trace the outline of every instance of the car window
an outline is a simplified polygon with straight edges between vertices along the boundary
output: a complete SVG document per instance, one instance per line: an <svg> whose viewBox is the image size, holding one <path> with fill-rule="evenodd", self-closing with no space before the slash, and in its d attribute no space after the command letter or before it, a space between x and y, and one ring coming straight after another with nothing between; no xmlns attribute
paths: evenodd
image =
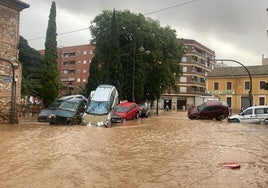
<svg viewBox="0 0 268 188"><path fill-rule="evenodd" d="M205 112L209 112L214 111L219 109L219 107L217 106L209 106L211 107L207 107L202 111Z"/></svg>
<svg viewBox="0 0 268 188"><path fill-rule="evenodd" d="M197 109L199 112L203 110L206 106L206 103L204 103L200 105L197 107Z"/></svg>
<svg viewBox="0 0 268 188"><path fill-rule="evenodd" d="M246 110L241 114L246 115L251 115L252 113L252 109L247 109L249 110Z"/></svg>
<svg viewBox="0 0 268 188"><path fill-rule="evenodd" d="M255 110L255 114L264 114L264 110L266 109L262 108L258 108L256 109Z"/></svg>
<svg viewBox="0 0 268 188"><path fill-rule="evenodd" d="M59 109L70 111L76 111L78 106L78 103L68 102L70 101L64 101L59 107Z"/></svg>
<svg viewBox="0 0 268 188"><path fill-rule="evenodd" d="M126 112L126 108L122 106L116 106L115 108L115 112Z"/></svg>

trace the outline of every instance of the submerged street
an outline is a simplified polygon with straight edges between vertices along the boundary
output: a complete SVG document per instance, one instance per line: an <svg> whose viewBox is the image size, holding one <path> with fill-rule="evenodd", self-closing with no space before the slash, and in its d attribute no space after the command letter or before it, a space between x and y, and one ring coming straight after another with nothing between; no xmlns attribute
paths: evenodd
<svg viewBox="0 0 268 188"><path fill-rule="evenodd" d="M14 187L18 188L33 187L103 187L114 187L118 188L135 187L143 188L206 187L234 188L261 187L268 187L268 125L228 123L224 121L204 120L188 120L186 112L161 112L159 116L154 116L150 118L128 121L122 124L112 124L112 128L104 128L81 126L53 126L46 123L38 123L35 117L26 117L20 120L20 125L0 125L0 166L0 187ZM239 162L241 167L237 169L231 169L221 166L225 162Z"/></svg>

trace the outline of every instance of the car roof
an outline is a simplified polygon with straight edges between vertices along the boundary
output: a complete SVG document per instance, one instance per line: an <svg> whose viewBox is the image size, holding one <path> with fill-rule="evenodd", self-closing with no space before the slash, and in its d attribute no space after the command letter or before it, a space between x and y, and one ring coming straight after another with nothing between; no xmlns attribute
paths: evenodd
<svg viewBox="0 0 268 188"><path fill-rule="evenodd" d="M65 101L67 101L73 103L86 102L87 102L87 99L75 98L71 98Z"/></svg>
<svg viewBox="0 0 268 188"><path fill-rule="evenodd" d="M132 102L122 102L124 103L120 103L116 106L129 106L133 104L134 104L138 105L136 103Z"/></svg>
<svg viewBox="0 0 268 188"><path fill-rule="evenodd" d="M86 99L86 97L83 97L85 96L78 94L74 94L76 95L70 95L62 97L56 100L62 101L67 100L74 98L82 99Z"/></svg>
<svg viewBox="0 0 268 188"><path fill-rule="evenodd" d="M222 101L214 100L209 100L206 102L206 106L211 106L218 105L222 105L223 104Z"/></svg>

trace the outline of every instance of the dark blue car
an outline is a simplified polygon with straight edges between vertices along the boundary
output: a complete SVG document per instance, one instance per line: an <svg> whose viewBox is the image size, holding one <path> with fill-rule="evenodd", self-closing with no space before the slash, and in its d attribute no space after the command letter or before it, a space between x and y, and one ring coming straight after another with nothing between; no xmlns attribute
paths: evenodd
<svg viewBox="0 0 268 188"><path fill-rule="evenodd" d="M81 123L83 114L88 101L85 99L72 98L72 99L67 100L62 103L61 104L54 112L51 116L50 120L50 124L53 125L78 125Z"/></svg>

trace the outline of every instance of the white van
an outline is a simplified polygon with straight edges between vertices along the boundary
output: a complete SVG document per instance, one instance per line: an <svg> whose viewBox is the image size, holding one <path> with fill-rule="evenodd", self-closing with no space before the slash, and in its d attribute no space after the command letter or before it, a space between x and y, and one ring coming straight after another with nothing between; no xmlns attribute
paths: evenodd
<svg viewBox="0 0 268 188"><path fill-rule="evenodd" d="M268 106L260 105L262 106L255 106L249 107L239 114L237 115L229 116L228 118L228 122L233 122L250 123L260 123L268 121Z"/></svg>
<svg viewBox="0 0 268 188"><path fill-rule="evenodd" d="M101 126L110 127L111 125L111 118L114 108L118 103L118 92L114 86L110 85L99 85L92 96L88 105L83 115L82 120L82 124L89 126Z"/></svg>

